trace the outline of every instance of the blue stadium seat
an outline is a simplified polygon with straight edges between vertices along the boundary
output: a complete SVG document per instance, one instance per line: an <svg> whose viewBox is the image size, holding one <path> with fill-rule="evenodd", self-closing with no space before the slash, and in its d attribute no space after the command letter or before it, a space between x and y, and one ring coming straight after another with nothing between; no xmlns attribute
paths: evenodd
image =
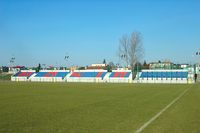
<svg viewBox="0 0 200 133"><path fill-rule="evenodd" d="M158 72L153 72L153 76L151 77L155 78L158 78Z"/></svg>
<svg viewBox="0 0 200 133"><path fill-rule="evenodd" d="M177 78L177 72L172 72L171 77L172 78Z"/></svg>
<svg viewBox="0 0 200 133"><path fill-rule="evenodd" d="M162 72L158 72L157 75L158 78L162 78Z"/></svg>
<svg viewBox="0 0 200 133"><path fill-rule="evenodd" d="M176 75L177 73L176 77L179 78L183 77L181 76L182 74L182 72L177 72Z"/></svg>
<svg viewBox="0 0 200 133"><path fill-rule="evenodd" d="M166 72L166 78L172 78L172 73L170 72Z"/></svg>
<svg viewBox="0 0 200 133"><path fill-rule="evenodd" d="M181 78L187 78L188 76L188 72L182 72Z"/></svg>
<svg viewBox="0 0 200 133"><path fill-rule="evenodd" d="M13 76L16 77L27 77L27 78L34 74L34 72L21 72L21 71L17 73Z"/></svg>
<svg viewBox="0 0 200 133"><path fill-rule="evenodd" d="M153 72L148 72L147 76L148 74L148 78L153 78Z"/></svg>
<svg viewBox="0 0 200 133"><path fill-rule="evenodd" d="M187 78L188 76L188 72L179 71L175 72L174 71L172 72L159 72L155 71L157 72L142 72L140 76L140 78L169 78L173 79L182 78Z"/></svg>
<svg viewBox="0 0 200 133"><path fill-rule="evenodd" d="M62 79L66 77L68 73L69 75L69 72L68 72L41 72L37 73L38 74L34 77L61 77Z"/></svg>
<svg viewBox="0 0 200 133"><path fill-rule="evenodd" d="M130 76L131 72L112 72L110 76L110 78L128 78Z"/></svg>
<svg viewBox="0 0 200 133"><path fill-rule="evenodd" d="M73 72L71 76L69 77L78 77L76 78L80 77L91 78L103 78L106 74L108 72Z"/></svg>
<svg viewBox="0 0 200 133"><path fill-rule="evenodd" d="M139 77L143 78L147 78L148 76L147 77L147 72L142 72L141 76Z"/></svg>

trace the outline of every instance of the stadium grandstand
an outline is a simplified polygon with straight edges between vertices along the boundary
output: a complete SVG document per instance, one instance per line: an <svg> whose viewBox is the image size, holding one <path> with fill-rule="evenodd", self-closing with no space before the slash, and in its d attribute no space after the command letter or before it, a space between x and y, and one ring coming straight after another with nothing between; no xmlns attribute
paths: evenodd
<svg viewBox="0 0 200 133"><path fill-rule="evenodd" d="M31 77L33 77L35 74L35 70L22 70L18 72L11 77L11 81L30 81Z"/></svg>
<svg viewBox="0 0 200 133"><path fill-rule="evenodd" d="M111 72L107 72L107 70L77 70L73 71L65 70L41 70L41 71L37 73L33 70L23 70L15 74L11 77L11 81L23 81L44 82L93 82L98 83L102 82L115 83L193 83L194 81L194 74L190 72L187 70L178 69L176 70L143 70L136 75L136 76L132 81L133 73L129 70L114 70Z"/></svg>
<svg viewBox="0 0 200 133"><path fill-rule="evenodd" d="M18 72L11 77L11 81L23 81L44 82L88 82L101 83L105 82L110 83L177 83L175 84L195 83L193 82L198 81L199 77L195 81L195 69L191 67L190 67L183 69L171 69L157 68L157 66L152 69L143 69L139 72L134 72L134 74L131 70L123 69L123 68L115 70L109 71L102 68L106 68L106 65L96 64L91 67L88 68L90 69L82 70L40 70L39 72L35 72L35 70L22 70ZM199 66L197 65L196 70L198 74L199 71ZM97 68L97 69L92 69L92 67ZM102 69L98 69L99 67Z"/></svg>
<svg viewBox="0 0 200 133"><path fill-rule="evenodd" d="M104 79L107 73L107 70L75 70L75 71L71 73L71 74L67 79L68 82L104 82Z"/></svg>
<svg viewBox="0 0 200 133"><path fill-rule="evenodd" d="M71 73L67 70L41 70L41 71L37 73L34 77L31 78L31 81L46 82L63 82L68 74Z"/></svg>
<svg viewBox="0 0 200 133"><path fill-rule="evenodd" d="M139 81L142 83L187 83L188 81L188 77L189 75L187 70L142 70L142 71L139 76Z"/></svg>
<svg viewBox="0 0 200 133"><path fill-rule="evenodd" d="M124 83L131 83L132 81L132 74L131 70L113 70L110 74L109 72L109 76L106 81L108 82L115 83L121 83L119 82Z"/></svg>

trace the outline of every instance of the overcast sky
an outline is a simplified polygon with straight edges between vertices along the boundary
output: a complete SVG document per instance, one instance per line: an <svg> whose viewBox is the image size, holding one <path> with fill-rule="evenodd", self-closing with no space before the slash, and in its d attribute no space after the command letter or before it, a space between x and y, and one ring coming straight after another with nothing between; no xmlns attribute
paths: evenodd
<svg viewBox="0 0 200 133"><path fill-rule="evenodd" d="M65 65L64 55L70 55L67 65L89 65L92 63L102 63L103 59L105 58L107 62L113 61L114 63L118 63L118 59L116 55L119 43L119 38L124 34L129 34L134 31L138 31L142 33L143 39L143 44L145 51L145 55L144 59L148 62L168 59L177 63L189 63L194 62L198 59L195 55L196 51L200 50L200 1L196 0L166 0L165 2L162 0L79 0L49 0L0 0L0 65L7 65L10 59L13 55L16 59L16 65L36 66L38 63L50 65Z"/></svg>

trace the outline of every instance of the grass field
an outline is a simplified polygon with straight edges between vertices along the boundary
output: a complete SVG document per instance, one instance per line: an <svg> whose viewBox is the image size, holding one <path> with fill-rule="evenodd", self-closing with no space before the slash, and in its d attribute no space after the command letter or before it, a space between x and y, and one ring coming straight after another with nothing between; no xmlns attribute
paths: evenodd
<svg viewBox="0 0 200 133"><path fill-rule="evenodd" d="M0 82L0 133L82 133L133 133L183 92L188 88L191 87L188 92L147 127L142 131L149 133L160 133L164 132L175 133L200 133L200 84L190 85L176 85L142 84L109 84L57 83L28 83Z"/></svg>
<svg viewBox="0 0 200 133"><path fill-rule="evenodd" d="M2 80L6 81L4 80L9 80L10 82L12 74L6 74L0 73L0 82Z"/></svg>

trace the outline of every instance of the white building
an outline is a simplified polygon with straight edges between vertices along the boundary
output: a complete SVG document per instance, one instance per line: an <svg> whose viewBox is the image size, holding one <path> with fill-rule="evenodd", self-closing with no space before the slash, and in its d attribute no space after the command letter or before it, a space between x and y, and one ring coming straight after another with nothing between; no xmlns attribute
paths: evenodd
<svg viewBox="0 0 200 133"><path fill-rule="evenodd" d="M200 74L200 63L196 64L196 73L199 74Z"/></svg>

